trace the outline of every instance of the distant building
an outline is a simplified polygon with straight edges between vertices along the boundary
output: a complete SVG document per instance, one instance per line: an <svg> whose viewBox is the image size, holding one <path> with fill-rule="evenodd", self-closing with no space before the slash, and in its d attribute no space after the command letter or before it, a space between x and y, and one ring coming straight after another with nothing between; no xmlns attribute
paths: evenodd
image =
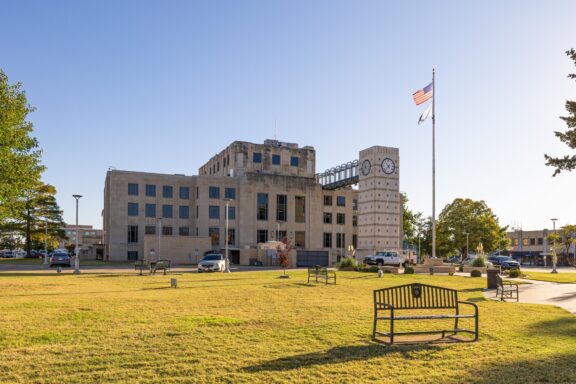
<svg viewBox="0 0 576 384"><path fill-rule="evenodd" d="M66 236L65 240L61 238L59 247L63 248L68 247L74 247L76 244L76 238L78 235L78 243L80 250L80 256L91 259L102 259L104 246L104 231L101 229L96 229L91 225L78 225L78 229L75 225L68 225L63 228Z"/></svg>
<svg viewBox="0 0 576 384"><path fill-rule="evenodd" d="M550 245L546 238L552 231L546 229L525 231L527 230L518 229L507 233L508 238L510 238L510 246L509 250L512 257L520 260L523 264L542 265L551 265L550 252ZM569 255L559 255L558 260L558 265L572 265L574 254L574 244L570 249Z"/></svg>
<svg viewBox="0 0 576 384"><path fill-rule="evenodd" d="M399 190L399 159L398 148L374 147L361 151L358 159L320 174L316 174L316 153L313 147L307 146L300 148L297 144L267 140L262 144L235 141L199 168L197 176L174 175L112 170L107 172L104 191L104 258L111 260L140 260L152 258L168 258L176 262L196 262L208 251L224 251L227 239L231 263L247 264L258 255L258 244L287 237L296 248L295 265L303 266L311 264L330 265L345 254L348 246L353 245L359 257L379 249L399 249L402 235L402 217ZM226 234L226 216L229 222Z"/></svg>

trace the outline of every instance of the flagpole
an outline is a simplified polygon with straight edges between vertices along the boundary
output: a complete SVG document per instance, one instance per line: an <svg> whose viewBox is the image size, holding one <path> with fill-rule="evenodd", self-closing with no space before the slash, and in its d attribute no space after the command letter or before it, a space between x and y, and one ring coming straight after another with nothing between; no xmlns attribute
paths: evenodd
<svg viewBox="0 0 576 384"><path fill-rule="evenodd" d="M435 86L435 71L433 67L432 78L432 137L432 257L435 258L436 256L436 226L435 203L435 97L436 93Z"/></svg>

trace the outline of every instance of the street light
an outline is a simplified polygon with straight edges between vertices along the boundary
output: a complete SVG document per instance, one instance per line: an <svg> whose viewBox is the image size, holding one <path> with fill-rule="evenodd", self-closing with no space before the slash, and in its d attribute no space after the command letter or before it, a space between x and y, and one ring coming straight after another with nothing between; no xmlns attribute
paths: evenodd
<svg viewBox="0 0 576 384"><path fill-rule="evenodd" d="M44 265L48 265L48 253L47 249L48 235L48 220L49 219L45 218L45 248L44 261Z"/></svg>
<svg viewBox="0 0 576 384"><path fill-rule="evenodd" d="M556 266L557 259L556 250L555 246L556 246L555 242L555 238L552 242L552 257L553 269L551 273L557 273ZM549 220L551 220L553 224L553 233L555 233L555 222L559 219L555 218L553 218Z"/></svg>
<svg viewBox="0 0 576 384"><path fill-rule="evenodd" d="M471 234L467 232L463 232L464 235L466 235L466 258L468 258L469 254L469 234Z"/></svg>
<svg viewBox="0 0 576 384"><path fill-rule="evenodd" d="M549 219L553 222L553 230L555 233L555 222L559 219L555 218L551 218L553 219Z"/></svg>
<svg viewBox="0 0 576 384"><path fill-rule="evenodd" d="M76 194L72 196L76 199L76 234L75 255L75 269L73 273L76 274L80 274L79 255L79 247L78 243L79 237L78 216L78 207L79 199L83 196Z"/></svg>
<svg viewBox="0 0 576 384"><path fill-rule="evenodd" d="M226 273L230 273L230 264L228 252L228 241L229 219L229 203L232 199L224 199L225 201L225 211L226 209L225 216L225 271Z"/></svg>

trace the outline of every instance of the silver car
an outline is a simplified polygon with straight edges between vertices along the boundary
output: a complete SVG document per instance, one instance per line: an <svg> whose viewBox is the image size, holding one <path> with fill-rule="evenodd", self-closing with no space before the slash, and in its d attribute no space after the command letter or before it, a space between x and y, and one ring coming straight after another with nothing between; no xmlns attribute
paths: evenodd
<svg viewBox="0 0 576 384"><path fill-rule="evenodd" d="M198 273L204 272L208 272L210 271L214 272L218 271L221 272L225 270L225 260L224 255L220 254L207 254L198 264Z"/></svg>

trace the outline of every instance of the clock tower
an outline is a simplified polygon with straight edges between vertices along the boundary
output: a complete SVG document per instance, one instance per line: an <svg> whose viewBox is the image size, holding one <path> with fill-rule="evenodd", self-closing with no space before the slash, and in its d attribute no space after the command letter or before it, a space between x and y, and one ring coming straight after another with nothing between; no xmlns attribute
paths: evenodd
<svg viewBox="0 0 576 384"><path fill-rule="evenodd" d="M399 187L399 150L395 148L378 146L374 146L359 152L359 185L358 210L357 255L362 257L379 250L400 250L402 246L403 229L402 210Z"/></svg>

